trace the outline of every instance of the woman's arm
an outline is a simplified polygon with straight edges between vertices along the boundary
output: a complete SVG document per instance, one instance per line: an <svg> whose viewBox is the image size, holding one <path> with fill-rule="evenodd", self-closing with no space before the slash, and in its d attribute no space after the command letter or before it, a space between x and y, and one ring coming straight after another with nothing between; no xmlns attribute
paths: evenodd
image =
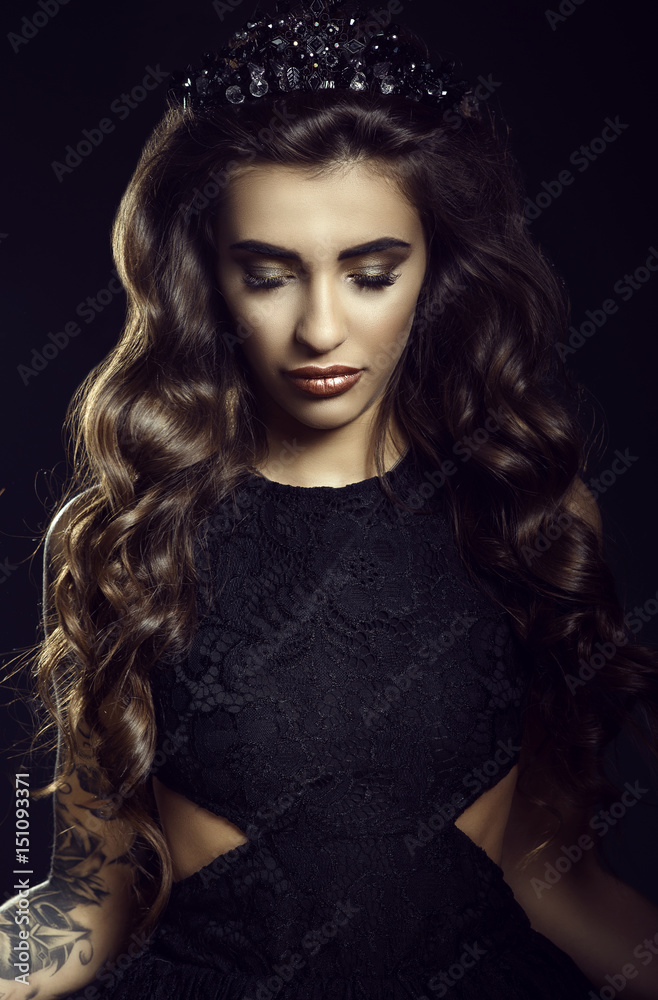
<svg viewBox="0 0 658 1000"><path fill-rule="evenodd" d="M15 895L0 907L0 999L4 1000L65 997L91 982L106 961L115 959L131 943L129 939L133 915L133 867L127 854L136 837L130 825L113 817L104 795L90 733L82 723L75 734L76 755L72 772L54 797L54 839L50 873L47 880ZM68 505L53 523L46 539L44 558L44 623L48 617L48 560L60 558L59 540L67 519ZM56 772L60 771L62 740L59 735ZM27 975L17 980L26 964L29 968ZM20 955L19 968L14 965Z"/></svg>
<svg viewBox="0 0 658 1000"><path fill-rule="evenodd" d="M516 791L505 835L501 865L505 878L534 928L568 954L598 989L604 986L623 992L627 1000L655 1000L658 995L658 906L600 866L595 853L598 835L589 824L590 818L584 812L570 809L554 797L548 799L557 804L565 823L558 840L546 848L525 868L520 867L524 853L542 842L549 830L545 811L526 802Z"/></svg>
<svg viewBox="0 0 658 1000"><path fill-rule="evenodd" d="M94 790L95 774L92 760L87 755L78 757L75 769L63 790L56 794L54 806L55 828L51 869L47 880L11 898L0 909L0 998L37 998L41 1000L64 996L90 983L107 959L113 960L125 949L130 929L133 905L131 888L134 870L126 855L134 836L132 830L116 819L104 819L101 801ZM25 963L29 969L21 981L14 978L24 972ZM21 964L18 968L13 964L20 955Z"/></svg>
<svg viewBox="0 0 658 1000"><path fill-rule="evenodd" d="M624 995L627 1000L655 1000L658 996L658 907L641 894L601 867L597 860L595 846L600 834L600 824L592 826L585 810L575 810L560 800L559 791L545 783L537 770L528 784L535 793L558 807L563 818L560 836L525 868L521 867L524 854L541 843L550 833L551 821L544 810L527 802L516 789L504 840L501 865L506 879L535 929L542 933L568 954L599 989L604 986ZM569 509L587 520L602 538L602 528L598 505L580 478L574 482ZM542 734L539 723L532 723L539 740ZM626 788L620 795L632 795Z"/></svg>
<svg viewBox="0 0 658 1000"><path fill-rule="evenodd" d="M605 986L623 994L627 1000L655 1000L658 995L658 906L599 865L595 852L600 830L583 811L572 810L558 802L564 821L560 836L525 868L521 867L523 855L543 840L549 831L545 812L529 803L517 792L514 797L504 841L501 865L506 880L531 921L532 926L568 954L599 989Z"/></svg>

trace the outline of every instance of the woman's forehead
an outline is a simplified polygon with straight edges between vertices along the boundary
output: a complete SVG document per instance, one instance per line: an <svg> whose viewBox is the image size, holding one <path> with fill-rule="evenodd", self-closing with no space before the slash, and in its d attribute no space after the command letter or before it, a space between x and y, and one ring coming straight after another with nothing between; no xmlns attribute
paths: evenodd
<svg viewBox="0 0 658 1000"><path fill-rule="evenodd" d="M370 162L357 161L336 166L322 172L302 166L278 164L259 164L239 169L229 181L218 216L220 227L231 231L231 238L244 238L242 228L256 226L261 232L259 238L264 239L263 231L282 225L289 229L308 229L309 225L332 231L339 222L351 230L376 226L379 230L386 223L414 231L419 223L417 210L409 202L393 178ZM271 242L281 242L276 233L270 231Z"/></svg>

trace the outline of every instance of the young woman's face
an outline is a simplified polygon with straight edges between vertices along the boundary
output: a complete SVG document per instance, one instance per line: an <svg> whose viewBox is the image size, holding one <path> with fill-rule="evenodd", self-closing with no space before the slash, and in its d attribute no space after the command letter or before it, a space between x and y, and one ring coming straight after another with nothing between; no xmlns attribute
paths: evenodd
<svg viewBox="0 0 658 1000"><path fill-rule="evenodd" d="M275 165L251 167L231 180L218 221L218 285L236 324L236 334L254 381L266 427L293 430L299 425L320 430L337 428L357 419L377 402L407 342L426 268L426 244L419 214L392 182L363 164L355 164L313 179L304 168ZM361 373L358 379L292 381L286 373L309 365L323 370L335 365L349 367Z"/></svg>

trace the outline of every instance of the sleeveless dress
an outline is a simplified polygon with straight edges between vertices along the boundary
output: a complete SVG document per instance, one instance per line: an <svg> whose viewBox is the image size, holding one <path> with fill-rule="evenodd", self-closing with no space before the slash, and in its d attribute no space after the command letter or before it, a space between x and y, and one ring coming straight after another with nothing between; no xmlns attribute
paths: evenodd
<svg viewBox="0 0 658 1000"><path fill-rule="evenodd" d="M202 576L202 587L213 577L216 594L184 662L158 663L151 675L159 739L153 771L165 785L237 825L249 840L173 886L167 907L148 943L138 940L92 982L98 994L74 994L110 1000L426 1000L447 996L456 1000L587 1000L593 987L569 956L533 929L495 862L453 823L456 817L517 764L531 664L512 632L507 614L472 583L458 558L438 481L410 449L387 476L396 494L414 509L404 510L386 498L376 477L341 487L300 487L276 483L253 473L206 518L204 545L211 558Z"/></svg>

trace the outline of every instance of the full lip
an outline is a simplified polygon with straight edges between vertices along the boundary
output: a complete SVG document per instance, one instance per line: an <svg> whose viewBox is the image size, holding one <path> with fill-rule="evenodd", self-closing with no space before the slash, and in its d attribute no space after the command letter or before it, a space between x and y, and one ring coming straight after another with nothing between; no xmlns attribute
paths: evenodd
<svg viewBox="0 0 658 1000"><path fill-rule="evenodd" d="M328 378L358 373L361 369L343 365L334 365L324 368L317 366L310 365L287 371L286 374L294 378Z"/></svg>

